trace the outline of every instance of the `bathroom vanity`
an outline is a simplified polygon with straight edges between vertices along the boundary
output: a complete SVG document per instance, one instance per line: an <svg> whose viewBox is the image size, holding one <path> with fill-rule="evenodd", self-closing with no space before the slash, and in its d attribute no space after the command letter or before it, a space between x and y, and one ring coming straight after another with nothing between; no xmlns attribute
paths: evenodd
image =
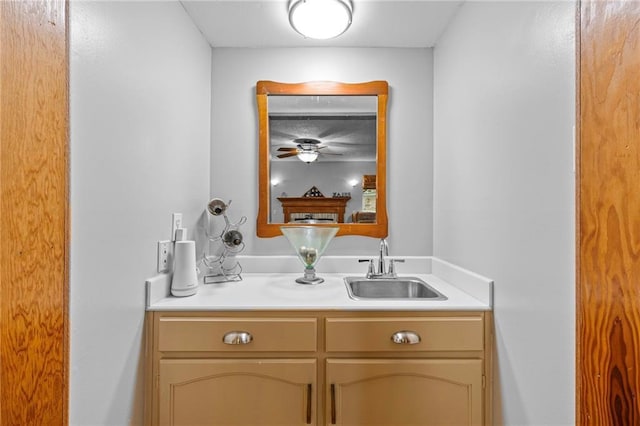
<svg viewBox="0 0 640 426"><path fill-rule="evenodd" d="M151 425L404 425L491 425L491 349L492 345L491 282L436 259L421 259L424 272L416 275L447 296L447 300L355 300L349 297L344 282L345 273L322 274L326 283L314 286L295 284L296 273L265 273L243 274L243 281L201 286L197 295L185 299L165 296L166 278L160 277L148 282L147 335L146 424Z"/></svg>

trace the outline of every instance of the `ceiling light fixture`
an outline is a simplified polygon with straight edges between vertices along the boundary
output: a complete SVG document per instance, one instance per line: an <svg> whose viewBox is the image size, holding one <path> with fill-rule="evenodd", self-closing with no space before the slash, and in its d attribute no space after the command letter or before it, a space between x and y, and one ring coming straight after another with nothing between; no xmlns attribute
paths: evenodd
<svg viewBox="0 0 640 426"><path fill-rule="evenodd" d="M299 152L298 151L297 157L302 161L306 163L309 163L315 161L318 157L319 154L318 151L310 150L303 150Z"/></svg>
<svg viewBox="0 0 640 426"><path fill-rule="evenodd" d="M291 0L289 7L289 20L293 29L305 37L315 39L328 39L336 37L345 32L351 24L353 7L350 0Z"/></svg>

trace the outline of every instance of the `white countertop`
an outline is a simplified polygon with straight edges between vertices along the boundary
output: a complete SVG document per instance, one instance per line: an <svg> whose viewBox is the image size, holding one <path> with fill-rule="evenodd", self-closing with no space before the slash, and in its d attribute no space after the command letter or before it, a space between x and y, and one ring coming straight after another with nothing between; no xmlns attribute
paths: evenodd
<svg viewBox="0 0 640 426"><path fill-rule="evenodd" d="M259 310L438 310L446 311L473 310L492 310L492 281L435 258L423 258L425 266L420 273L401 273L398 277L411 276L420 278L447 297L447 300L353 300L348 295L344 281L345 276L364 276L356 273L317 272L319 276L325 279L324 283L313 285L296 284L295 279L301 276L302 272L251 272L242 274L242 281L210 284L200 284L197 294L187 297L174 297L169 294L171 275L162 274L147 280L147 310L158 311L177 311L222 310L226 311ZM252 259L244 259L250 263Z"/></svg>

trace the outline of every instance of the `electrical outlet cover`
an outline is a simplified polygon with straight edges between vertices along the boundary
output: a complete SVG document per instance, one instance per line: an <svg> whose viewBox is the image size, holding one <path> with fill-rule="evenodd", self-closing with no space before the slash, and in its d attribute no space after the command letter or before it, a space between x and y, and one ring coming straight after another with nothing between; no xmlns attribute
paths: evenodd
<svg viewBox="0 0 640 426"><path fill-rule="evenodd" d="M171 241L165 240L167 241L158 241L158 252L157 269L159 273L165 272L169 272L170 268L171 245Z"/></svg>

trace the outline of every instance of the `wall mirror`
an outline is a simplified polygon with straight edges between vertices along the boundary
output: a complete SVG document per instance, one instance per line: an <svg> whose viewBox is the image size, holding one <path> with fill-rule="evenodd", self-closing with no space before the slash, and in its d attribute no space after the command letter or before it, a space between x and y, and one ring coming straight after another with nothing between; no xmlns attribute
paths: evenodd
<svg viewBox="0 0 640 426"><path fill-rule="evenodd" d="M386 80L361 83L317 82L297 83L281 83L270 81L258 81L256 88L259 124L259 200L257 224L257 236L270 237L281 235L280 227L286 225L339 226L338 235L358 235L382 238L388 235L386 203L386 117L388 86Z"/></svg>

